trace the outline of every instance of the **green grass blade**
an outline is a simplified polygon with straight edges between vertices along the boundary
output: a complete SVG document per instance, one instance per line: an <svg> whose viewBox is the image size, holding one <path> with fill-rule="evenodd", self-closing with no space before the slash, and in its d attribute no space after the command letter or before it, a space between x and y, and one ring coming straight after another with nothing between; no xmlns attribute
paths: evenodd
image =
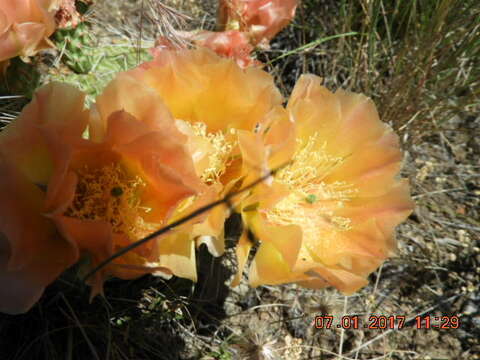
<svg viewBox="0 0 480 360"><path fill-rule="evenodd" d="M349 32L347 33L339 34L326 37L322 38L306 44L295 49L287 52L271 60L266 64L269 65L281 59L300 52L306 50L313 48L325 42L339 38L350 36L353 36L359 34L356 32Z"/></svg>

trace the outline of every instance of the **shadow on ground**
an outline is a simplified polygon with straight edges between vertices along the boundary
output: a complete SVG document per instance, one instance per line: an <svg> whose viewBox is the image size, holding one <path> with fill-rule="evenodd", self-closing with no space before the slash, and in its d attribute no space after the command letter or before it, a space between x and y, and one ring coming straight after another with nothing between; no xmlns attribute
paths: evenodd
<svg viewBox="0 0 480 360"><path fill-rule="evenodd" d="M2 351L1 360L103 359L160 359L171 360L183 358L189 333L208 337L214 334L225 314L223 305L229 289L224 284L231 272L221 264L220 258L211 257L206 247L202 246L197 253L199 281L196 285L190 281L176 278L167 281L153 276L145 276L135 281L110 280L105 285L105 297L98 296L89 304L89 288L80 281L75 267L64 273L60 279L48 287L40 301L28 313L15 316L0 314L0 347Z"/></svg>

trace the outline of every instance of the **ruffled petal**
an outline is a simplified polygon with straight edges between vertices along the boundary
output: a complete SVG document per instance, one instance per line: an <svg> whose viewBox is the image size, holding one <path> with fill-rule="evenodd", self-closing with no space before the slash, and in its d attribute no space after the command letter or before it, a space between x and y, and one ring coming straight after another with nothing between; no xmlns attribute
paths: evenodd
<svg viewBox="0 0 480 360"><path fill-rule="evenodd" d="M249 270L249 282L251 286L256 287L262 285L274 285L299 281L310 278L309 276L301 273L293 273L280 252L274 245L268 242L265 242L260 245Z"/></svg>
<svg viewBox="0 0 480 360"><path fill-rule="evenodd" d="M260 134L242 130L237 132L238 142L242 157L242 161L243 173L246 177L244 181L246 183L250 183L258 178L269 174L270 168L268 165L268 150L266 147Z"/></svg>
<svg viewBox="0 0 480 360"><path fill-rule="evenodd" d="M168 236L158 239L158 249L159 255L158 259L155 263L170 270L173 274L180 277L189 279L193 281L197 281L195 248L195 243L192 239L189 233L180 231L173 234L168 234Z"/></svg>
<svg viewBox="0 0 480 360"><path fill-rule="evenodd" d="M15 54L24 57L29 57L35 55L38 51L55 47L44 35L46 32L46 25L39 23L23 23L21 24L14 24L11 31L11 39L14 43L10 45L12 49L16 44Z"/></svg>
<svg viewBox="0 0 480 360"><path fill-rule="evenodd" d="M88 121L88 113L83 109L85 95L73 86L54 82L39 89L31 103L26 106L18 118L3 129L0 133L0 151L14 163L33 183L46 185L52 175L55 163L62 162L61 158L65 158L65 147L68 143L81 138ZM59 103L59 98L63 100Z"/></svg>
<svg viewBox="0 0 480 360"><path fill-rule="evenodd" d="M247 231L243 231L241 236L235 249L237 258L237 272L230 286L234 287L239 285L242 278L243 273L250 251L252 247L252 242L249 240Z"/></svg>
<svg viewBox="0 0 480 360"><path fill-rule="evenodd" d="M11 25L12 21L13 20L6 15L9 15L5 13L3 9L0 8L0 35L2 35L7 32L7 31Z"/></svg>
<svg viewBox="0 0 480 360"><path fill-rule="evenodd" d="M317 133L319 138L326 144L328 153L330 153L332 145L336 138L342 122L340 101L336 96L321 85L321 79L314 75L302 75L297 82L290 97L287 108L290 112L296 124L297 138L303 140L307 139L312 135Z"/></svg>
<svg viewBox="0 0 480 360"><path fill-rule="evenodd" d="M53 47L53 45L48 39L55 29L55 23L54 16L58 1L32 0L19 0L15 1L3 1L0 5L0 61L7 60L18 55L26 57L34 55L38 51L47 48Z"/></svg>
<svg viewBox="0 0 480 360"><path fill-rule="evenodd" d="M298 283L308 288L316 289L325 287L326 284L333 286L339 290L345 295L351 295L369 283L364 277L356 275L355 273L338 268L318 267L308 273L313 279L302 281Z"/></svg>
<svg viewBox="0 0 480 360"><path fill-rule="evenodd" d="M88 253L91 257L91 266L94 267L113 254L112 230L111 225L103 221L95 221L81 220L60 215L56 215L52 217L55 222L61 234L72 243L76 244L80 250ZM89 283L92 287L91 292L91 299L95 296L103 293L103 283L108 275L107 269L102 269L95 274Z"/></svg>
<svg viewBox="0 0 480 360"><path fill-rule="evenodd" d="M375 219L384 236L389 239L392 236L394 229L398 224L405 220L412 211L414 204L410 196L409 186L407 180L402 180L393 186L390 191L381 196L362 199L354 199L344 208L338 210L338 215L351 219L353 226L369 221L369 219Z"/></svg>
<svg viewBox="0 0 480 360"><path fill-rule="evenodd" d="M109 119L111 115L119 111L125 111L136 119L137 126L131 125L130 129L131 131L133 126L138 129L142 128L141 123L145 124L144 129L164 131L171 134L180 142L183 138L176 128L171 115L156 92L130 76L126 73L121 73L113 80L97 98L95 111L98 112L98 116L93 123L90 123L90 139L97 142L103 141L108 126L115 126L115 124L111 124ZM138 137L138 130L136 130L132 134L127 131L123 131L123 135L122 143L129 142ZM125 120L122 129L126 126ZM115 133L120 134L117 130Z"/></svg>
<svg viewBox="0 0 480 360"><path fill-rule="evenodd" d="M382 137L374 142L367 143L349 156L325 178L325 182L342 181L350 183L358 190L358 197L369 197L382 195L386 192L397 182L396 175L400 171L401 163L403 157L398 144L398 138L392 131L386 131Z"/></svg>
<svg viewBox="0 0 480 360"><path fill-rule="evenodd" d="M30 262L21 268L10 270L8 264L9 245L4 237L0 235L0 312L2 312L15 315L26 312L36 303L43 293L44 289L58 277L63 271L76 262L77 258L76 254L71 245L64 240L59 238L50 238L47 242L43 244L43 249L35 254L35 258L32 258Z"/></svg>
<svg viewBox="0 0 480 360"><path fill-rule="evenodd" d="M195 172L191 159L184 146L166 137L161 132L152 132L128 144L116 147L117 151L123 158L132 173L142 174L140 176L148 181L148 187L142 196L142 203L152 210L144 216L151 222L160 222L170 215L175 206L183 199L196 193L202 185Z"/></svg>
<svg viewBox="0 0 480 360"><path fill-rule="evenodd" d="M40 189L26 179L13 165L5 159L0 157L0 184L2 191L0 206L0 279L1 288L0 305L0 311L14 314L27 311L40 297L45 287L55 279L62 272L76 261L78 257L78 251L75 245L59 237L56 233L55 228L51 222L41 214L43 205L44 195Z"/></svg>
<svg viewBox="0 0 480 360"><path fill-rule="evenodd" d="M302 243L302 232L300 227L295 225L285 226L269 226L261 222L262 223L253 226L255 234L262 243L271 243L278 251L291 270L297 261Z"/></svg>
<svg viewBox="0 0 480 360"><path fill-rule="evenodd" d="M152 62L146 63L139 68L128 72L129 74L155 89L176 119L181 119L192 123L199 122L206 123L208 132L226 131L230 128L252 130L259 124L263 123L265 115L274 107L281 104L281 96L270 75L264 71L256 68L249 68L242 70L233 60L223 58L204 48L193 50L182 50L176 51L166 50L160 51Z"/></svg>
<svg viewBox="0 0 480 360"><path fill-rule="evenodd" d="M264 131L264 142L269 148L269 153L268 162L271 169L273 170L286 165L292 160L295 152L296 144L296 130L295 123L289 119L289 113L282 107L277 107L268 114L268 126Z"/></svg>
<svg viewBox="0 0 480 360"><path fill-rule="evenodd" d="M223 255L225 250L224 231L224 225L226 220L230 214L230 210L227 205L221 204L212 209L205 214L205 218L199 217L199 221L195 224L193 226L191 233L192 237L196 240L197 247L204 243L212 255L217 257ZM221 193L218 189L219 186L213 186L209 187L199 198L198 204L192 210L201 206L204 206L218 200Z"/></svg>
<svg viewBox="0 0 480 360"><path fill-rule="evenodd" d="M321 78L314 75L302 75L295 86L288 104L289 109L298 125L297 130L299 139L306 140L313 134L317 134L318 138L322 140L321 146L325 146L325 151L332 156L343 157L347 159L368 144L377 141L386 133L391 131L389 127L380 120L375 106L371 100L362 94L351 93L340 90L335 93L329 91L321 85Z"/></svg>

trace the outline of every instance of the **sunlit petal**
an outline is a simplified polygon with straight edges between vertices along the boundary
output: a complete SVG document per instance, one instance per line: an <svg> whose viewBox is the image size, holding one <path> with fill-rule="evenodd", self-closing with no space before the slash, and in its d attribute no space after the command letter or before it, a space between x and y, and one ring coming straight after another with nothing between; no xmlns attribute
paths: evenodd
<svg viewBox="0 0 480 360"><path fill-rule="evenodd" d="M395 252L394 228L407 218L413 208L407 180L397 179L402 159L398 138L388 126L381 122L373 102L363 95L340 91L333 93L321 86L321 79L313 75L305 75L300 78L294 89L287 107L295 126L292 130L250 134L239 132L239 142L243 157L257 175L268 173L272 168L272 159L281 148L271 146L272 139L290 138L295 133L295 139L294 152L286 150L284 158L292 159L268 181L259 185L245 198L240 206L244 222L258 237L261 244L253 262L250 274L254 284L276 284L286 282L298 282L304 286L316 288L332 285L347 295L367 284L366 277Z"/></svg>

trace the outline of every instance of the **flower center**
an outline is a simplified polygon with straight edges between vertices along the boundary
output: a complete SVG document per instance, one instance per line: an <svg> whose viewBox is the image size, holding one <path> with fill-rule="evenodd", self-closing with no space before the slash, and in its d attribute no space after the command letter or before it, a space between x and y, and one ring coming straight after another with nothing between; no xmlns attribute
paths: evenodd
<svg viewBox="0 0 480 360"><path fill-rule="evenodd" d="M149 210L141 207L141 195L146 185L145 181L138 176L129 174L124 167L117 163L113 163L103 167L93 169L86 166L77 170L78 182L75 195L72 203L64 215L82 220L98 220L110 223L115 233L124 233L131 239L138 239L152 232L156 227L152 224L146 223L142 218L141 213Z"/></svg>
<svg viewBox="0 0 480 360"><path fill-rule="evenodd" d="M281 225L301 225L305 240L317 238L326 232L350 230L350 219L335 215L335 210L344 206L345 202L355 197L359 191L346 182L337 181L328 183L323 180L339 165L343 162L345 158L330 156L325 149L325 144L319 144L318 134L314 134L306 141L299 141L293 162L285 168L280 170L274 178L278 182L287 185L291 191L289 195L281 200L271 209L266 212L267 221Z"/></svg>
<svg viewBox="0 0 480 360"><path fill-rule="evenodd" d="M209 145L209 150L207 154L208 158L208 165L203 170L199 177L207 184L211 184L219 181L219 179L225 172L229 164L231 151L233 149L233 145L231 141L229 141L221 131L214 133L207 132L206 124L199 122L193 124L189 123L188 124L191 128L195 136L197 136L206 141Z"/></svg>

